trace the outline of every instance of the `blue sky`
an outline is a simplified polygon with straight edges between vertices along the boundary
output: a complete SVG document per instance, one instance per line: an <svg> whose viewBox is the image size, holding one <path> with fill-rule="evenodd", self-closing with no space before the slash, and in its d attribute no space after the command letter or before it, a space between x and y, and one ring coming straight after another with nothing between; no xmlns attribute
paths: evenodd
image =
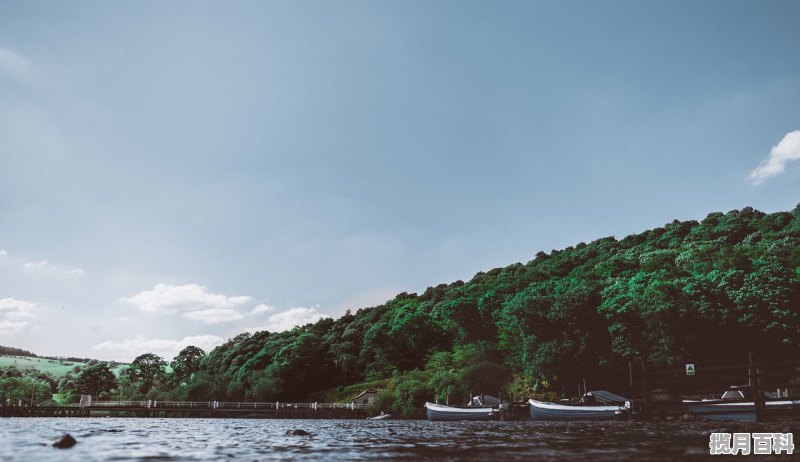
<svg viewBox="0 0 800 462"><path fill-rule="evenodd" d="M764 211L791 210L800 199L800 2L667 1L450 2L446 1L126 2L0 2L0 312L0 343L38 352L126 360L151 350L168 357L189 342L208 348L247 329L276 329L381 303L400 291L420 292L429 286L472 277L476 272L530 259L536 253L612 235L622 237L678 219L702 219L707 213L751 206Z"/></svg>

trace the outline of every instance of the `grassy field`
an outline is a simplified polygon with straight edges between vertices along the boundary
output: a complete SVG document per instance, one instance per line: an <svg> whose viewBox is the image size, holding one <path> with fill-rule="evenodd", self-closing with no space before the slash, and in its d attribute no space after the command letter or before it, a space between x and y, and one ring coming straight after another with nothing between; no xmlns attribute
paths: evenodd
<svg viewBox="0 0 800 462"><path fill-rule="evenodd" d="M86 363L81 362L63 361L54 360L43 358L38 358L22 356L10 356L4 355L0 357L0 369L8 367L15 367L20 370L31 369L46 373L57 379L64 376L76 366L85 367ZM121 364L111 370L115 375L119 376L120 371L128 366L127 364Z"/></svg>

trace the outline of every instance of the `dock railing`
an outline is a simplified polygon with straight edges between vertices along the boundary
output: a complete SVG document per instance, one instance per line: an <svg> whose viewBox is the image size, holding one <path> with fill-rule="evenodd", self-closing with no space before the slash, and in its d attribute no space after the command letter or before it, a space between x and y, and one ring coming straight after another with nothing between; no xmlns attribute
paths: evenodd
<svg viewBox="0 0 800 462"><path fill-rule="evenodd" d="M284 409L309 409L313 410L326 409L360 410L368 408L368 404L346 403L332 403L306 402L302 403L290 402L235 402L213 401L169 401L145 400L99 401L94 400L89 407L94 408L119 408L142 409L222 409L230 410L239 409L277 410ZM71 406L78 406L77 402Z"/></svg>
<svg viewBox="0 0 800 462"><path fill-rule="evenodd" d="M658 398L657 390L683 395L698 395L702 394L719 396L731 386L747 385L753 395L748 398L754 401L757 420L762 420L765 412L765 391L778 398L787 397L791 389L796 389L798 385L792 385L793 379L800 377L800 358L791 358L765 359L752 352L747 356L747 362L724 364L712 364L705 362L692 362L670 367L652 367L646 364L644 360L629 361L629 396L642 399L646 411L648 401Z"/></svg>

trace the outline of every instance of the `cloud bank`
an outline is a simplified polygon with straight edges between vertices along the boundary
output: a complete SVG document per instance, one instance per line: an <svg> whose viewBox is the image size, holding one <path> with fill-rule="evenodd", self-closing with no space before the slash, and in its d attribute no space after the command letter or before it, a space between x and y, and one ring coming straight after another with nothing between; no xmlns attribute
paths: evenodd
<svg viewBox="0 0 800 462"><path fill-rule="evenodd" d="M796 130L786 134L780 142L771 149L769 158L761 163L759 166L750 173L749 178L753 185L758 185L770 177L783 173L785 169L786 164L791 161L800 159L800 130Z"/></svg>
<svg viewBox="0 0 800 462"><path fill-rule="evenodd" d="M158 284L152 290L144 291L129 298L124 298L120 301L135 305L144 312L174 314L180 311L187 318L209 324L219 323L241 319L243 317L236 308L252 300L250 296L228 296L209 292L205 286L190 284L178 286L163 284Z"/></svg>
<svg viewBox="0 0 800 462"><path fill-rule="evenodd" d="M279 332L288 330L294 327L316 322L321 319L331 317L317 311L318 305L310 308L300 307L295 307L268 317L265 325L245 329L250 332L261 331Z"/></svg>
<svg viewBox="0 0 800 462"><path fill-rule="evenodd" d="M249 314L253 315L255 314L259 314L267 312L272 311L276 308L275 307L264 304L259 304L259 305L252 309L252 310Z"/></svg>
<svg viewBox="0 0 800 462"><path fill-rule="evenodd" d="M26 301L10 298L0 299L0 335L13 335L22 331L29 323L26 319L35 317L34 312L37 306L33 303Z"/></svg>
<svg viewBox="0 0 800 462"><path fill-rule="evenodd" d="M186 312L184 316L190 319L202 322L206 324L213 324L227 322L242 319L243 315L236 310L232 309L228 309L210 308L210 309Z"/></svg>
<svg viewBox="0 0 800 462"><path fill-rule="evenodd" d="M141 354L154 353L169 361L173 358L184 348L191 345L201 348L207 352L224 342L224 338L213 335L207 335L187 336L180 340L160 339L153 339L140 335L133 338L127 338L120 342L107 341L93 346L93 350L104 353L124 361L131 361Z"/></svg>

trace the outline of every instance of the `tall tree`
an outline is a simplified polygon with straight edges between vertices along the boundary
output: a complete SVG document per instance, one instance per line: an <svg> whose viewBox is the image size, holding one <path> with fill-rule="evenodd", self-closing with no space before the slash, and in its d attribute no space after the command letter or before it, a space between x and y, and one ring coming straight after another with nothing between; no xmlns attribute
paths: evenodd
<svg viewBox="0 0 800 462"><path fill-rule="evenodd" d="M167 363L160 357L152 353L146 353L135 358L128 369L127 372L132 382L138 382L140 392L146 393L156 384L162 381L166 375L165 370Z"/></svg>
<svg viewBox="0 0 800 462"><path fill-rule="evenodd" d="M173 371L174 380L177 385L188 381L195 372L199 371L201 358L205 356L205 352L201 348L194 346L187 346L176 356L174 358L170 365Z"/></svg>
<svg viewBox="0 0 800 462"><path fill-rule="evenodd" d="M96 397L102 392L111 390L117 387L117 383L116 378L106 364L97 364L83 370L77 379L74 386L76 391L82 394L89 394Z"/></svg>

